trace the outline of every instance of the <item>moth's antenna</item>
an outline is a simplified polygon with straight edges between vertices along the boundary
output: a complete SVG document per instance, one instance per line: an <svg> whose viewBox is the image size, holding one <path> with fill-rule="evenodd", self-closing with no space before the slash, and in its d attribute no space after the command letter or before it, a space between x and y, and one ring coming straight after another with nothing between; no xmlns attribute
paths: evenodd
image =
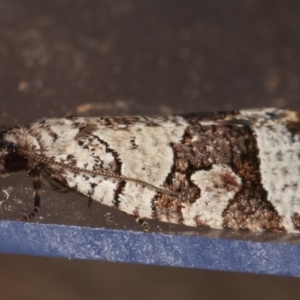
<svg viewBox="0 0 300 300"><path fill-rule="evenodd" d="M87 170L82 168L71 166L62 162L57 162L50 158L48 158L40 154L30 152L30 151L25 150L18 148L18 152L25 155L30 158L47 165L53 165L67 169L74 172L81 172L90 174L103 176L109 178L114 178L120 181L125 180L137 183L150 189L155 190L160 193L172 195L177 197L182 196L182 194L169 190L161 188L149 183L142 180L121 175L101 170Z"/></svg>

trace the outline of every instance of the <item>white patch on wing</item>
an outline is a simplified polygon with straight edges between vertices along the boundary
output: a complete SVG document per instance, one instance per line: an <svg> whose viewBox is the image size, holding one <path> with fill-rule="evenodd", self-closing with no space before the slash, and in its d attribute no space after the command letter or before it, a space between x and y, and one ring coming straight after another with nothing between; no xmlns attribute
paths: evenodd
<svg viewBox="0 0 300 300"><path fill-rule="evenodd" d="M91 196L92 199L101 203L108 206L114 206L114 199L115 191L117 187L117 182L110 179L104 180L106 181L102 180L99 183L99 177L97 177L94 179L97 184L94 189L94 193Z"/></svg>
<svg viewBox="0 0 300 300"><path fill-rule="evenodd" d="M41 133L41 138L40 142L41 142L44 149L48 151L49 155L51 155L52 150L55 155L62 155L66 154L66 145L71 141L75 142L74 138L79 131L79 128L72 128L73 121L66 119L45 119L43 125L40 124L40 122L36 122L31 124L30 129L31 131L35 131L38 137ZM47 130L44 129L47 127L49 127L53 133L57 134L57 139L54 143L56 144L54 148L53 140ZM40 126L43 126L41 131ZM69 154L74 152L70 152Z"/></svg>
<svg viewBox="0 0 300 300"><path fill-rule="evenodd" d="M208 170L196 171L191 177L192 181L201 189L200 197L194 202L182 209L183 223L190 226L197 226L196 217L198 222L205 224L213 228L222 228L223 218L222 213L227 206L229 200L233 198L240 189L242 183L240 177L238 177L228 165L213 165L212 169ZM226 180L226 177L230 177L230 180Z"/></svg>
<svg viewBox="0 0 300 300"><path fill-rule="evenodd" d="M158 126L146 126L142 123L135 123L122 130L117 130L113 128L101 127L95 133L98 137L106 142L113 149L117 152L122 163L122 175L133 178L139 179L161 188L174 162L173 151L171 147L171 143L177 143L182 139L187 123L182 117L176 117L177 124L166 121L159 123L159 119L153 119ZM137 210L141 218L151 218L152 212L152 199L156 192L147 188L145 188L141 185L127 181L122 195L120 195L120 202L119 209L130 214ZM133 147L131 140L134 140L135 147Z"/></svg>
<svg viewBox="0 0 300 300"><path fill-rule="evenodd" d="M121 194L119 200L120 200L119 209L129 214L133 214L137 210L139 217L144 218L152 218L152 204L151 199L155 196L156 192L153 190L143 188L141 185L131 182L127 182L125 190L123 194Z"/></svg>
<svg viewBox="0 0 300 300"><path fill-rule="evenodd" d="M300 157L300 142L298 134L292 135L284 124L270 120L265 120L265 122L253 123L251 127L256 135L259 152L260 166L260 171L262 180L262 184L268 195L268 199L273 205L282 219L282 225L288 232L299 232L294 227L291 217L296 212L300 213ZM250 112L241 112L248 116Z"/></svg>

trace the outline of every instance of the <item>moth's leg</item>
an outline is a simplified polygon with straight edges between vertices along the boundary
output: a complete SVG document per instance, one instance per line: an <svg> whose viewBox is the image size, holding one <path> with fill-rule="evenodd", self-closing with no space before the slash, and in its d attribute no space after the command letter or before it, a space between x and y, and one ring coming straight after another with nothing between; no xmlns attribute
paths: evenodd
<svg viewBox="0 0 300 300"><path fill-rule="evenodd" d="M150 229L150 227L148 223L144 220L136 216L135 219L139 224L141 224L142 227L144 232L148 232Z"/></svg>
<svg viewBox="0 0 300 300"><path fill-rule="evenodd" d="M34 207L33 211L29 214L26 215L21 219L25 220L29 220L35 217L40 210L40 193L42 185L41 177L40 175L40 171L36 168L32 170L31 170L29 175L32 177L33 177L33 181L34 199Z"/></svg>
<svg viewBox="0 0 300 300"><path fill-rule="evenodd" d="M89 209L92 205L92 201L93 201L91 197L89 197L88 200L88 207Z"/></svg>

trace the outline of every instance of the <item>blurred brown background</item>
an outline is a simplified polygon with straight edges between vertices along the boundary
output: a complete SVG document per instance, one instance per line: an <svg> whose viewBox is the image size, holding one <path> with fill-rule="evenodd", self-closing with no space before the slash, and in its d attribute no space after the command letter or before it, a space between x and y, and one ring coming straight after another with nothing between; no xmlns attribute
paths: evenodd
<svg viewBox="0 0 300 300"><path fill-rule="evenodd" d="M211 1L189 0L184 1L168 0L153 1L141 0L73 0L42 1L36 0L0 0L0 115L2 124L28 123L42 117L59 117L69 115L95 116L99 115L173 113L274 106L300 110L299 94L300 84L299 72L300 68L300 1L261 1L249 0ZM202 299L298 299L299 279L267 276L148 266L117 264L102 262L15 256L2 254L0 258L0 277L1 299ZM38 221L71 224L89 225L90 216L102 218L104 209L94 205L88 212L84 198L76 195L61 195L47 191L43 196L43 214ZM22 174L0 182L1 218L13 219L32 206L30 181ZM59 203L68 203L72 212L66 217L64 210L59 210ZM127 227L128 218L122 228Z"/></svg>

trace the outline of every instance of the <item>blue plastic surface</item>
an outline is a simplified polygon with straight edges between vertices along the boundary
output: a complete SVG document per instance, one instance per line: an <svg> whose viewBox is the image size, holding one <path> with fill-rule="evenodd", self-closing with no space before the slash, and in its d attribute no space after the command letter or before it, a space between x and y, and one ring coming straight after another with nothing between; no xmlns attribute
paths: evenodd
<svg viewBox="0 0 300 300"><path fill-rule="evenodd" d="M217 270L258 273L279 275L300 276L300 246L281 243L239 241L215 238L169 234L145 233L139 232L76 227L57 225L49 225L8 221L0 221L0 252L33 255L109 261L196 268Z"/></svg>

